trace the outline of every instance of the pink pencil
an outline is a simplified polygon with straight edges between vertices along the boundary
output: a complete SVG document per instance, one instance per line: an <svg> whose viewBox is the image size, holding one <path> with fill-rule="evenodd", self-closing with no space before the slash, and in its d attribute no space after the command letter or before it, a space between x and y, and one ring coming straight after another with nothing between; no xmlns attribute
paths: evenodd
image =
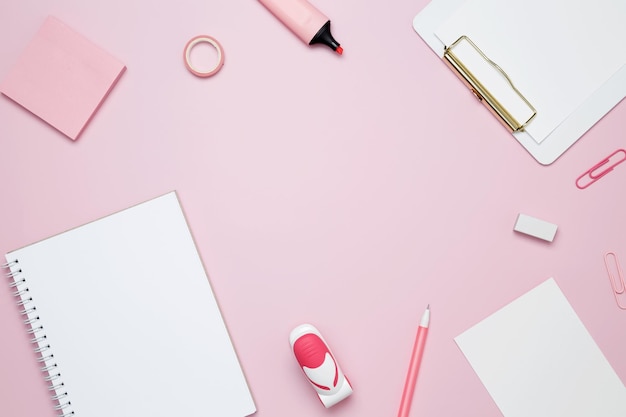
<svg viewBox="0 0 626 417"><path fill-rule="evenodd" d="M411 405L413 395L424 349L426 339L430 320L430 314L429 305L428 305L422 317L418 328L416 337L412 352L410 364L406 378L400 406L398 414L398 417L408 417Z"/></svg>

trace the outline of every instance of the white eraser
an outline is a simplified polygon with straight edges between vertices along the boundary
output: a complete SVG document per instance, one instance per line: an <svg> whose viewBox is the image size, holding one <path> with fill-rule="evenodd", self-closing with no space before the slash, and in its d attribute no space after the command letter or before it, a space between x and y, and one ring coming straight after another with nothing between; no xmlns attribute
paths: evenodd
<svg viewBox="0 0 626 417"><path fill-rule="evenodd" d="M517 218L514 228L515 231L522 233L541 239L552 242L557 231L558 225L520 213Z"/></svg>

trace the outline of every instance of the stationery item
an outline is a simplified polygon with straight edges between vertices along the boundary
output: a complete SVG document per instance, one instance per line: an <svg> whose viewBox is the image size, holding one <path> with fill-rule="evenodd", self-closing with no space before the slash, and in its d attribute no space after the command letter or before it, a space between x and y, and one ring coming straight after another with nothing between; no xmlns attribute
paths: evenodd
<svg viewBox="0 0 626 417"><path fill-rule="evenodd" d="M17 304L27 326L46 382L60 415L80 417L140 416L167 417L180 415L197 416L243 417L255 413L255 406L219 309L176 195L173 192L6 254Z"/></svg>
<svg viewBox="0 0 626 417"><path fill-rule="evenodd" d="M409 367L406 378L398 415L398 417L408 417L411 405L420 366L423 354L430 321L430 310L428 305L419 324L411 356Z"/></svg>
<svg viewBox="0 0 626 417"><path fill-rule="evenodd" d="M550 242L552 242L555 236L558 226L549 222L524 214L520 213L517 218L516 222L514 226L514 231L538 238Z"/></svg>
<svg viewBox="0 0 626 417"><path fill-rule="evenodd" d="M331 22L326 16L306 0L258 0L297 36L304 42L309 45L318 44L322 44L327 46L341 55L343 53L343 49L333 36L330 28Z"/></svg>
<svg viewBox="0 0 626 417"><path fill-rule="evenodd" d="M313 326L309 324L302 324L291 331L289 338L292 351L307 379L314 389L323 405L328 408L343 400L352 394L353 390L350 383L343 373L329 347L319 331Z"/></svg>
<svg viewBox="0 0 626 417"><path fill-rule="evenodd" d="M593 2L574 0L565 4L556 0L515 0L504 2L497 0L433 0L414 18L413 27L422 38L510 130L517 141L541 164L551 164L626 95L626 50L621 47L621 40L626 37L626 26L622 24L626 11L626 3L612 0L600 0Z"/></svg>
<svg viewBox="0 0 626 417"><path fill-rule="evenodd" d="M604 261L607 271L615 300L619 308L626 311L626 283L617 256L614 252L607 252L604 256ZM623 305L621 299L625 300Z"/></svg>
<svg viewBox="0 0 626 417"><path fill-rule="evenodd" d="M48 17L34 38L23 52L16 63L0 84L0 92L13 100L73 140L77 139L125 70L124 64L76 32L54 17Z"/></svg>
<svg viewBox="0 0 626 417"><path fill-rule="evenodd" d="M193 74L202 78L210 77L220 71L224 63L224 52L222 46L215 38L207 35L199 35L189 40L184 49L183 57L186 68ZM216 64L211 68L207 70L202 70L192 64L191 53L194 47L200 43L207 43L213 46L216 50L218 55Z"/></svg>
<svg viewBox="0 0 626 417"><path fill-rule="evenodd" d="M582 175L577 178L576 183L577 188L584 189L591 185L610 172L618 165L626 160L626 150L622 149L617 149L617 150L582 174Z"/></svg>
<svg viewBox="0 0 626 417"><path fill-rule="evenodd" d="M554 279L550 278L544 282L455 338L457 344L505 417L587 417L591 416L622 417L626 415L626 388L613 369L561 291Z"/></svg>

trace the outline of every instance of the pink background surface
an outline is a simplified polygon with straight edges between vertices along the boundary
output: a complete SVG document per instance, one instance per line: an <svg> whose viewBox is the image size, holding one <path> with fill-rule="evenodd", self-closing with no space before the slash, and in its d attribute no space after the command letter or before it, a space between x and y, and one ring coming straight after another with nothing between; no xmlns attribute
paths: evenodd
<svg viewBox="0 0 626 417"><path fill-rule="evenodd" d="M0 203L0 252L4 253L172 190L177 190L255 398L259 417L324 416L389 416L397 412L415 330L424 307L431 303L432 321L411 415L497 417L500 413L452 338L552 275L622 380L626 380L626 312L616 307L601 256L614 249L626 266L625 165L582 192L573 185L576 177L624 143L625 103L621 103L552 166L540 166L474 98L413 31L411 21L427 0L380 2L316 0L314 4L332 18L334 35L346 50L341 57L324 47L306 47L256 1L185 1L162 3L117 0L97 3L80 1L4 2L0 6L0 77L5 75L48 14L54 15L123 61L128 69L77 142L73 142L5 97L0 97L0 177L4 181ZM8 287L0 284L0 414L20 417L55 415ZM356 391L351 398L331 409L324 410L299 370L286 342L290 329L303 322L313 322L325 336ZM209 80L193 77L182 64L182 47L198 33L215 36L226 50L223 70ZM519 211L560 225L552 245L511 231Z"/></svg>

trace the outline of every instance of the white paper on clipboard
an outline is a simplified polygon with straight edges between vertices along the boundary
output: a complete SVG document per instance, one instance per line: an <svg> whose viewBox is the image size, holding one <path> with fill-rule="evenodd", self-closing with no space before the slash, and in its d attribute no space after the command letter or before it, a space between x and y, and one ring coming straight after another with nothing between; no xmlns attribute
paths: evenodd
<svg viewBox="0 0 626 417"><path fill-rule="evenodd" d="M513 132L514 136L540 164L551 164L599 120L626 96L626 49L618 45L626 38L626 26L620 24L626 17L626 2L607 0L590 3L579 0L564 2L560 0L531 0L503 2L499 0L433 0L414 18L413 25L415 30L437 55L443 57L445 47L462 35L471 36L486 55L504 69L515 84L537 108L537 115L523 131Z"/></svg>

